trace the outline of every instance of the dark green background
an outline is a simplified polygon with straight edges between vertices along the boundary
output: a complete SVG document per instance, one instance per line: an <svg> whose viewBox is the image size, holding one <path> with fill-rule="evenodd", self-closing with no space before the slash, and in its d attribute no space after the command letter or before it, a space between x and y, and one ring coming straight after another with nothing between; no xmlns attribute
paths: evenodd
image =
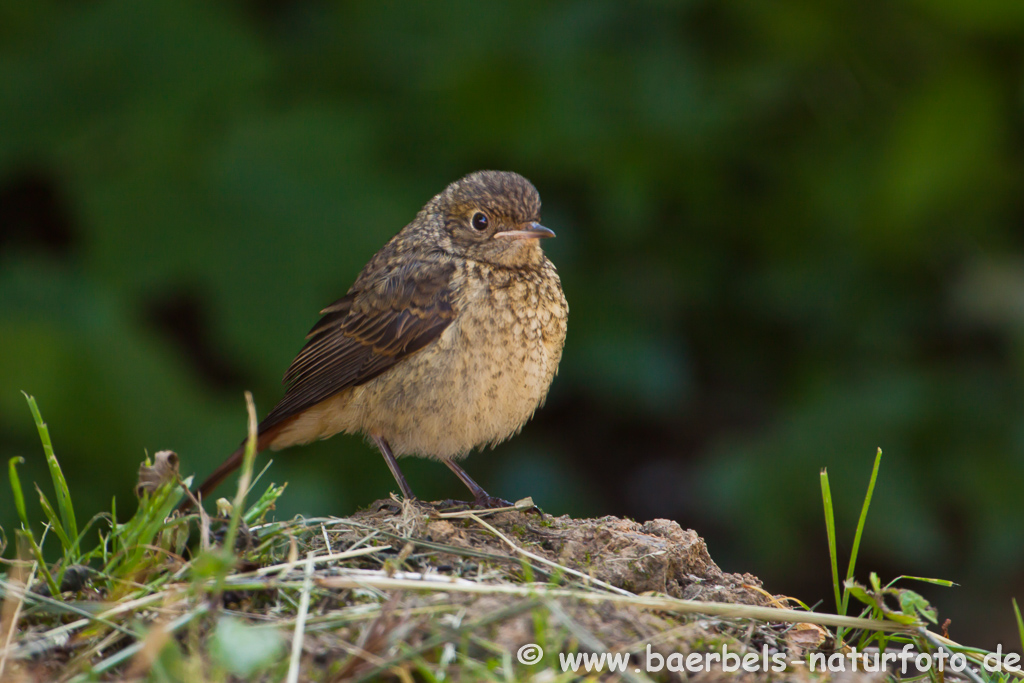
<svg viewBox="0 0 1024 683"><path fill-rule="evenodd" d="M723 569L757 573L770 589L813 601L831 596L817 472L829 467L846 551L876 446L886 452L861 561L862 571L947 577L962 587L928 590L957 639L980 645L1015 642L1010 597L1024 598L1024 8L1019 0L675 2L461 2L397 3L6 0L0 4L0 458L27 455L23 476L45 482L41 450L19 389L37 396L83 517L109 505L113 494L127 510L136 469L146 450L175 449L186 471L206 475L242 438L245 422L243 390L252 389L262 414L282 395L279 380L321 307L343 294L364 262L446 183L480 167L516 170L534 181L545 201L544 220L559 236L544 244L559 268L572 311L564 360L547 406L515 441L469 459L466 466L490 492L510 498L529 494L550 513L671 517L700 531ZM379 456L356 437L277 455L269 477L291 482L279 514L347 514L395 488ZM438 463L405 461L411 485L424 497L462 496L460 484ZM14 515L8 494L0 494L0 522L11 535Z"/></svg>

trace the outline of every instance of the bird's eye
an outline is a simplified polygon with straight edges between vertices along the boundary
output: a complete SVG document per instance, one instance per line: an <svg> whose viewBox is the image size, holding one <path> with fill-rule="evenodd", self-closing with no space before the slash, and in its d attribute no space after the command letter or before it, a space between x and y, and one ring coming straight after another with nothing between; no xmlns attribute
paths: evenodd
<svg viewBox="0 0 1024 683"><path fill-rule="evenodd" d="M481 232L487 229L489 222L487 215L481 212L476 212L472 217L471 224L474 229Z"/></svg>

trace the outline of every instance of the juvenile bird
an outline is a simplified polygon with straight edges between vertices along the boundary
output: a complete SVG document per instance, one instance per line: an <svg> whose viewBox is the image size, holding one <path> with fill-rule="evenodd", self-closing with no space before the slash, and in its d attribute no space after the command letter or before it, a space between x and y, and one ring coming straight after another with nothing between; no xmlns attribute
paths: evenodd
<svg viewBox="0 0 1024 683"><path fill-rule="evenodd" d="M376 443L406 499L415 498L395 458L411 454L443 461L472 492L475 504L489 506L505 502L489 496L456 462L475 448L496 445L517 433L543 403L561 357L567 326L568 308L555 267L544 254L538 241L555 235L540 223L541 200L531 182L511 172L479 171L454 182L428 202L417 215L368 262L346 295L326 308L285 375L286 394L258 426L257 450L276 450L331 437L340 432L364 434ZM243 461L244 443L198 488L204 498Z"/></svg>

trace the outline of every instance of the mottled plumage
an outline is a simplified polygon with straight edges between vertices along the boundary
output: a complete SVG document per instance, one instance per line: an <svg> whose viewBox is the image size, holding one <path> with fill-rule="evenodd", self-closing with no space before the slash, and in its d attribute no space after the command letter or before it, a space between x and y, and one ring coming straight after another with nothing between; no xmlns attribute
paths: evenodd
<svg viewBox="0 0 1024 683"><path fill-rule="evenodd" d="M482 171L456 181L426 204L416 217L370 260L345 296L321 311L322 316L285 375L286 395L259 425L258 449L278 449L322 439L341 432L366 434L378 444L406 498L413 496L392 455L415 455L441 459L469 486L479 504L493 501L454 461L474 448L497 444L518 432L544 400L560 359L565 336L568 309L555 268L541 250L538 239L555 234L539 225L540 197L528 180L514 173ZM241 447L199 489L204 496L241 463Z"/></svg>

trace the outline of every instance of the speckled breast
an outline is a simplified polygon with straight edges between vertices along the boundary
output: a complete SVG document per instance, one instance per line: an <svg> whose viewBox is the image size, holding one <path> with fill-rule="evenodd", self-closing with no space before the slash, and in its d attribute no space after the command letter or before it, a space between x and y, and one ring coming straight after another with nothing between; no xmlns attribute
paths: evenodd
<svg viewBox="0 0 1024 683"><path fill-rule="evenodd" d="M363 423L363 431L384 435L397 455L422 455L443 459L463 456L472 448L499 443L517 432L544 401L559 363L566 333L568 309L555 268L546 258L537 269L515 270L468 262L456 276L463 282L452 289L461 293L454 303L458 316L434 343L404 361L410 372L398 374L387 373L363 386L356 401L368 408L386 402L393 410L364 412L365 417L377 416Z"/></svg>

